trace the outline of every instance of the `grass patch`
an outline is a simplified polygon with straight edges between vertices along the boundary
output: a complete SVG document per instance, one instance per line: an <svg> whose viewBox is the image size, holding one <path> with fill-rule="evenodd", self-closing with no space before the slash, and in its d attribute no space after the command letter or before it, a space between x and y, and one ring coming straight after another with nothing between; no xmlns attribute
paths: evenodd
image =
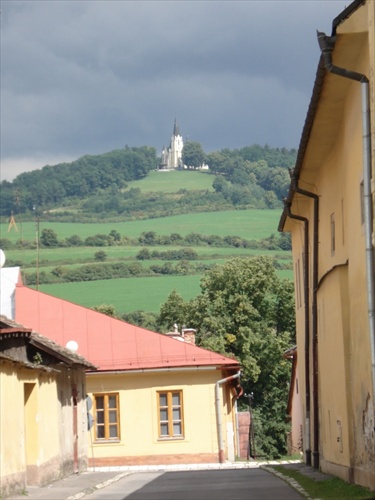
<svg viewBox="0 0 375 500"><path fill-rule="evenodd" d="M215 178L214 175L204 172L182 171L161 171L155 171L149 173L146 177L140 180L132 181L128 183L128 188L141 188L142 193L155 192L176 193L183 188L189 191L203 190L214 191L212 184Z"/></svg>
<svg viewBox="0 0 375 500"><path fill-rule="evenodd" d="M120 222L92 223L57 223L40 221L40 233L45 229L52 229L60 240L78 234L83 240L87 237L99 234L108 235L113 228L123 236L134 238L139 237L142 232L154 231L157 235L168 235L172 233L177 233L185 236L190 233L198 233L206 235L231 236L237 236L250 240L259 240L277 233L277 228L281 213L281 210L240 210L236 211L211 212L179 215L160 218ZM12 228L8 233L8 224L0 224L0 237L8 239L14 243L21 238L30 241L35 241L36 231L36 226L35 222L18 223L18 233Z"/></svg>
<svg viewBox="0 0 375 500"><path fill-rule="evenodd" d="M133 278L129 278L83 282L41 285L39 290L59 298L61 298L86 307L91 307L103 304L108 304L113 305L118 313L128 313L138 310L159 313L161 304L163 304L174 288L185 300L189 300L199 294L201 276L176 276Z"/></svg>
<svg viewBox="0 0 375 500"><path fill-rule="evenodd" d="M327 479L320 481L309 478L295 470L281 466L272 465L273 469L282 474L293 479L307 492L310 497L314 499L318 498L322 500L330 499L349 500L357 499L366 500L374 500L374 494L367 489L357 485L347 483L344 481L338 478Z"/></svg>

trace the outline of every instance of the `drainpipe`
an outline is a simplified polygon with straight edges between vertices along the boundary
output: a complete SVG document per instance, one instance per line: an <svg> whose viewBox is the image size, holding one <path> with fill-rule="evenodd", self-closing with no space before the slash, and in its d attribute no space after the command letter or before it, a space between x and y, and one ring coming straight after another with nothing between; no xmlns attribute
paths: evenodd
<svg viewBox="0 0 375 500"><path fill-rule="evenodd" d="M304 291L305 335L304 349L305 363L305 405L306 409L305 424L305 440L304 444L306 464L311 466L311 441L310 406L310 322L309 299L309 222L307 218L291 213L291 203L284 200L286 212L289 218L304 222Z"/></svg>
<svg viewBox="0 0 375 500"><path fill-rule="evenodd" d="M333 65L332 60L332 54L336 40L335 36L329 37L322 32L317 32L318 41L324 60L326 69L330 72L342 77L350 79L361 83L362 107L362 131L363 153L364 214L365 237L366 251L366 266L367 274L366 278L368 309L369 332L371 352L372 392L372 402L375 418L375 296L374 273L374 249L372 244L373 222L372 204L371 183L371 131L369 97L369 80L365 75L339 67Z"/></svg>
<svg viewBox="0 0 375 500"><path fill-rule="evenodd" d="M317 194L298 187L297 177L292 177L292 184L295 192L312 199L314 203L313 218L313 238L312 279L312 315L311 319L312 327L312 367L313 375L312 379L313 405L313 434L314 438L313 455L313 467L319 470L319 409L318 386L318 333L317 310L318 271L318 267L319 217L319 198Z"/></svg>
<svg viewBox="0 0 375 500"><path fill-rule="evenodd" d="M240 377L240 370L236 374L217 381L215 385L215 404L216 408L217 428L218 437L219 453L219 460L220 464L225 462L224 455L224 447L222 433L222 418L220 404L220 386L232 380L236 379Z"/></svg>

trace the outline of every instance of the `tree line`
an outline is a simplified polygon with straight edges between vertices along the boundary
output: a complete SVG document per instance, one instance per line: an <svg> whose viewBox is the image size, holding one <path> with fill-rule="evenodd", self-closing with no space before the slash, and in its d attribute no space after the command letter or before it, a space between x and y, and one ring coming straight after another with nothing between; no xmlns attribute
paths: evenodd
<svg viewBox="0 0 375 500"><path fill-rule="evenodd" d="M79 200L103 190L113 187L117 190L124 188L129 181L140 179L146 176L150 170L154 169L157 162L156 149L149 146L126 148L99 155L86 155L70 163L61 163L53 166L47 165L40 169L19 174L12 182L1 181L1 215L10 215L12 210L22 213L32 212L33 209L44 210L60 204L69 205L75 200Z"/></svg>
<svg viewBox="0 0 375 500"><path fill-rule="evenodd" d="M226 247L286 251L291 250L291 241L289 233L272 234L268 237L260 240L249 240L233 235L224 236L214 235L206 235L193 232L183 236L178 233L172 233L169 235L159 235L153 231L142 232L139 237L132 238L128 236L123 236L116 230L112 230L107 234L98 234L89 236L83 239L78 235L73 235L63 239L59 239L57 234L52 228L44 228L41 233L38 244L43 248L74 247L84 246L89 247L128 246L165 246L169 245L178 246L193 246ZM19 239L15 244L6 238L0 238L0 247L4 250L16 248L36 248L37 244L36 240L30 241L23 239ZM143 259L150 258L150 253L143 251Z"/></svg>

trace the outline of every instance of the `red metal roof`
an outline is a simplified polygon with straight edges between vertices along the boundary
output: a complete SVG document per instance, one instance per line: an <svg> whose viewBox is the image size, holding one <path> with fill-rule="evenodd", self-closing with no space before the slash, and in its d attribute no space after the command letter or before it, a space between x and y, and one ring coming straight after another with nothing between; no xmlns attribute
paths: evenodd
<svg viewBox="0 0 375 500"><path fill-rule="evenodd" d="M237 361L205 349L144 329L65 300L54 297L19 284L16 288L15 301L15 320L20 323L31 327L43 335L64 346L72 339L78 343L78 353L97 366L99 371L114 370L129 370L176 367L213 366L220 368L233 368L240 369Z"/></svg>

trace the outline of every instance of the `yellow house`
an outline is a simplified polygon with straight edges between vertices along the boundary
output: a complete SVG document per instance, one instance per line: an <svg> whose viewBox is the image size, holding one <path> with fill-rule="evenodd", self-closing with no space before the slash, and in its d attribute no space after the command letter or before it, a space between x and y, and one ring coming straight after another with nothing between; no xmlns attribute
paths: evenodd
<svg viewBox="0 0 375 500"><path fill-rule="evenodd" d="M80 356L62 347L1 315L0 322L0 497L23 491L29 485L42 485L74 472L79 472L87 469L87 423L85 377L85 369L94 369L93 365Z"/></svg>
<svg viewBox="0 0 375 500"><path fill-rule="evenodd" d="M349 481L375 489L375 445L374 420L375 370L374 225L373 213L375 121L375 2L371 0L356 0L334 19L330 36L317 32L321 54L311 100L302 134L295 167L292 173L292 180L278 230L291 232L294 267L298 357L298 374L302 397L303 421L303 443L306 462Z"/></svg>
<svg viewBox="0 0 375 500"><path fill-rule="evenodd" d="M35 329L62 345L73 340L78 344L78 352L98 368L87 372L88 416L91 430L87 437L89 446L89 463L94 466L156 464L199 463L233 461L238 454L237 398L243 393L239 383L240 365L236 360L199 347L195 345L195 331L191 329L162 334L147 330L58 298L31 289L19 283L15 291L15 316L17 321L22 322L28 317Z"/></svg>

